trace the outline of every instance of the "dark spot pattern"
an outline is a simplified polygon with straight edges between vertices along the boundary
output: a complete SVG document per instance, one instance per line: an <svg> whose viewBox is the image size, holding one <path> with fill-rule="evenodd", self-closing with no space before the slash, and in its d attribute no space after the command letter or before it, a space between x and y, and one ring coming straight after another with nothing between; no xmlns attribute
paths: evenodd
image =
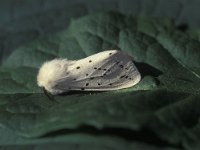
<svg viewBox="0 0 200 150"><path fill-rule="evenodd" d="M81 88L81 90L85 90L85 88Z"/></svg>
<svg viewBox="0 0 200 150"><path fill-rule="evenodd" d="M99 82L98 85L101 85Z"/></svg>
<svg viewBox="0 0 200 150"><path fill-rule="evenodd" d="M93 60L89 60L89 63L93 62L91 61Z"/></svg>
<svg viewBox="0 0 200 150"><path fill-rule="evenodd" d="M109 53L109 55L112 55L112 53Z"/></svg>
<svg viewBox="0 0 200 150"><path fill-rule="evenodd" d="M125 75L123 75L119 78L121 78L125 77Z"/></svg>
<svg viewBox="0 0 200 150"><path fill-rule="evenodd" d="M97 69L95 66L94 69Z"/></svg>
<svg viewBox="0 0 200 150"><path fill-rule="evenodd" d="M105 71L108 69L103 69Z"/></svg>
<svg viewBox="0 0 200 150"><path fill-rule="evenodd" d="M87 77L89 74L86 74Z"/></svg>
<svg viewBox="0 0 200 150"><path fill-rule="evenodd" d="M129 76L124 77L127 79L128 77Z"/></svg>
<svg viewBox="0 0 200 150"><path fill-rule="evenodd" d="M117 66L120 62L118 61L116 62Z"/></svg>
<svg viewBox="0 0 200 150"><path fill-rule="evenodd" d="M80 66L79 66L77 67L76 68L76 69L80 69Z"/></svg>
<svg viewBox="0 0 200 150"><path fill-rule="evenodd" d="M125 66L121 65L119 66L122 68Z"/></svg>
<svg viewBox="0 0 200 150"><path fill-rule="evenodd" d="M75 80L76 80L76 78L72 79Z"/></svg>
<svg viewBox="0 0 200 150"><path fill-rule="evenodd" d="M101 68L98 68L98 70L101 70Z"/></svg>
<svg viewBox="0 0 200 150"><path fill-rule="evenodd" d="M108 84L111 86L112 84L113 83Z"/></svg>
<svg viewBox="0 0 200 150"><path fill-rule="evenodd" d="M90 83L86 83L86 86L90 85L88 84Z"/></svg>
<svg viewBox="0 0 200 150"><path fill-rule="evenodd" d="M95 77L90 77L91 80L95 79L93 78Z"/></svg>

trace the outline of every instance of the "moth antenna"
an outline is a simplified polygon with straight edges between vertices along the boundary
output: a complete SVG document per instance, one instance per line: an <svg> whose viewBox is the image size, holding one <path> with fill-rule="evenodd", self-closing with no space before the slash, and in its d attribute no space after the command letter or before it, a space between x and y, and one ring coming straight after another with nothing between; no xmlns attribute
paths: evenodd
<svg viewBox="0 0 200 150"><path fill-rule="evenodd" d="M42 89L44 93L49 99L49 100L54 101L55 101L54 96L48 92L47 91L43 86Z"/></svg>

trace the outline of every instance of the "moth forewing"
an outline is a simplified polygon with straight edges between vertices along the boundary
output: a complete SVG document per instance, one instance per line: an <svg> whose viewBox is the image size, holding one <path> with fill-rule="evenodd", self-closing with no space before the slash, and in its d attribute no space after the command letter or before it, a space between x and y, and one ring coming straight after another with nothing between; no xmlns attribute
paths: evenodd
<svg viewBox="0 0 200 150"><path fill-rule="evenodd" d="M69 61L65 59L57 59L47 62L41 67L39 71L37 80L39 86L43 86L46 90L53 94L58 94L73 90L77 91L104 91L121 89L126 88L133 86L139 82L141 78L140 74L133 62L133 58L127 54L121 51L113 50L107 50L109 51L104 51L76 61ZM49 67L51 69L49 72Z"/></svg>

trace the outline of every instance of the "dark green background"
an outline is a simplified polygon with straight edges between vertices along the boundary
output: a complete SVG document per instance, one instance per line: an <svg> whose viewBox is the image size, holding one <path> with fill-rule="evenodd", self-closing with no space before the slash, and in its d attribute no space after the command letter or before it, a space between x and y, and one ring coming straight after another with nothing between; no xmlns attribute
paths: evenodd
<svg viewBox="0 0 200 150"><path fill-rule="evenodd" d="M181 25L185 24L189 25L192 29L197 28L200 24L200 16L199 18L200 10L200 0L57 0L1 0L0 3L0 58L1 62L5 60L10 53L12 51L17 47L41 35L54 32L66 28L71 18L74 18L88 14L96 12L107 11L111 10L123 13L124 14L130 14L135 16L142 15L146 15L162 17L169 17L173 19L177 25Z"/></svg>

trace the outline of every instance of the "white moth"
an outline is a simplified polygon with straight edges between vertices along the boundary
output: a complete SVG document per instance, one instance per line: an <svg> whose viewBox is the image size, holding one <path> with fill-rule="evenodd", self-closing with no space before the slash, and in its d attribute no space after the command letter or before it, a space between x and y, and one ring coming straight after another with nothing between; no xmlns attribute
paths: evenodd
<svg viewBox="0 0 200 150"><path fill-rule="evenodd" d="M121 89L126 88L133 86L138 83L141 79L141 75L136 67L133 62L133 58L127 54L121 51L113 50L107 50L109 51L104 51L90 56L79 60L55 59L44 63L41 67L37 76L37 80L38 86L43 87L47 91L54 95L64 93L70 91L84 90L87 91L104 91Z"/></svg>

